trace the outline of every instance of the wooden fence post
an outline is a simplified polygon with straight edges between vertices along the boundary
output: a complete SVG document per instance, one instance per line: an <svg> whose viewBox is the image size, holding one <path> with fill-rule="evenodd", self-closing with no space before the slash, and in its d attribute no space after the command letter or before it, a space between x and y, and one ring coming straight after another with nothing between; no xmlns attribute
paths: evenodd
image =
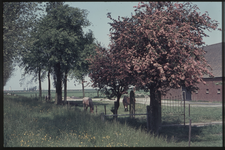
<svg viewBox="0 0 225 150"><path fill-rule="evenodd" d="M147 132L149 132L150 128L150 106L146 106L147 110Z"/></svg>
<svg viewBox="0 0 225 150"><path fill-rule="evenodd" d="M189 119L190 117L190 103L189 105Z"/></svg>
<svg viewBox="0 0 225 150"><path fill-rule="evenodd" d="M104 113L101 113L101 121L105 122L103 121L105 121L105 117Z"/></svg>
<svg viewBox="0 0 225 150"><path fill-rule="evenodd" d="M183 91L183 95L184 107L184 127L185 125L185 105L186 95L185 91Z"/></svg>
<svg viewBox="0 0 225 150"><path fill-rule="evenodd" d="M130 94L130 117L133 118L135 113L135 96L133 91L131 91Z"/></svg>
<svg viewBox="0 0 225 150"><path fill-rule="evenodd" d="M191 120L190 118L189 125L189 148L190 146L191 134Z"/></svg>
<svg viewBox="0 0 225 150"><path fill-rule="evenodd" d="M105 114L106 116L106 105L104 105Z"/></svg>

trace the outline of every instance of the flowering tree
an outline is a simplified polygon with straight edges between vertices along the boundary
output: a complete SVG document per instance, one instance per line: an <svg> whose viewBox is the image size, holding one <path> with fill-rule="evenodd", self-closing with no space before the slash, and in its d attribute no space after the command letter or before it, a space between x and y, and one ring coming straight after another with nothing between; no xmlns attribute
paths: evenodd
<svg viewBox="0 0 225 150"><path fill-rule="evenodd" d="M129 73L123 70L124 66L123 60L119 59L118 58L115 62L116 57L117 56L111 53L110 52L110 51L103 48L98 44L98 46L96 49L96 55L88 58L90 65L89 67L91 72L89 75L93 83L92 86L98 88L105 93L108 98L110 99L114 97L117 97L118 106L114 109L119 109L119 101L122 94L126 93L129 88L133 82L134 81L130 79Z"/></svg>
<svg viewBox="0 0 225 150"><path fill-rule="evenodd" d="M217 21L211 19L207 13L201 15L197 12L198 7L189 3L157 2L142 2L135 6L134 5L136 14L129 18L124 18L116 20L111 18L110 14L107 16L113 21L111 24L111 34L110 34L112 43L110 47L110 52L120 57L113 61L117 62L122 58L124 68L121 70L128 72L136 82L136 85L146 90L150 90L151 123L151 130L157 133L161 119L161 94L165 94L170 88L177 88L184 86L191 90L197 89L197 83L203 82L202 78L204 74L214 75L208 70L209 66L206 61L203 55L205 53L202 48L205 44L202 40L203 36L209 36L205 34L204 30L216 29L218 25Z"/></svg>

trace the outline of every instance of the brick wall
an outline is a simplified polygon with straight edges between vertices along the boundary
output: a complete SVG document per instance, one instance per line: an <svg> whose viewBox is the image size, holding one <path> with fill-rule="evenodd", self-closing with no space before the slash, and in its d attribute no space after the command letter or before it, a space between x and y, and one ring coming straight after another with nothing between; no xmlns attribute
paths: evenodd
<svg viewBox="0 0 225 150"><path fill-rule="evenodd" d="M163 96L162 95L162 100L164 97L167 98L168 97L169 98L173 96L173 97L176 96L180 96L182 93L182 89L180 88L176 89L171 89L167 92L165 96Z"/></svg>
<svg viewBox="0 0 225 150"><path fill-rule="evenodd" d="M192 100L195 101L207 101L211 102L216 101L220 101L221 103L222 99L222 77L218 77L218 78L211 79L209 78L205 78L204 80L206 83L206 85L202 84L204 83L201 83L198 85L199 89L197 93L193 92L192 93ZM219 89L220 91L217 90Z"/></svg>
<svg viewBox="0 0 225 150"><path fill-rule="evenodd" d="M198 84L199 89L197 93L196 92L192 92L191 95L191 100L194 101L203 101L214 102L218 101L221 102L222 100L222 77L218 77L216 78L207 78L203 79L206 83L206 85L205 85L202 83ZM167 97L169 98L173 96L181 95L182 91L182 88L178 88L180 89L171 89L167 92L165 97ZM220 93L218 93L218 88L220 91ZM208 91L208 94L205 92ZM164 98L162 95L162 99Z"/></svg>

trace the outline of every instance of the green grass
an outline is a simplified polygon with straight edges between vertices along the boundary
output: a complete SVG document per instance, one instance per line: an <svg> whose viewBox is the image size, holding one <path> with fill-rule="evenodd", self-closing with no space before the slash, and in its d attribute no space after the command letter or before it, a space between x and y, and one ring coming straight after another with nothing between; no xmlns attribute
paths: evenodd
<svg viewBox="0 0 225 150"><path fill-rule="evenodd" d="M7 93L11 93L21 96L30 97L34 97L39 96L39 91L11 91L9 92L4 92ZM67 95L68 97L73 96L82 98L83 96L83 94L81 90L67 90ZM93 97L97 97L97 91L93 89L86 89L85 92L85 96L95 98ZM46 96L48 93L48 91L46 90L42 90L42 96ZM51 94L52 98L55 98L55 90L51 90ZM106 97L103 94L99 93L99 97L104 98L102 97ZM62 97L64 96L64 92L62 89Z"/></svg>
<svg viewBox="0 0 225 150"><path fill-rule="evenodd" d="M101 122L99 113L104 112L104 105L106 106L107 114L113 114L110 110L113 106L113 102L108 102L94 101L95 107L95 113L93 114L83 112L82 102L77 102L78 106L67 109L67 106L57 105L53 104L53 102L49 103L34 100L34 99L24 97L4 96L4 147L96 147L143 147L155 147L153 146L162 147L179 146L184 147L188 146L188 127L162 127L159 136L154 136L146 132L146 116L137 116L133 119L126 117L118 117L117 122L110 117L107 117L105 123ZM192 128L192 141L191 146L222 146L222 126L219 125L204 127ZM136 104L135 108L137 113L146 113L146 105ZM118 112L120 114L125 114L123 106L121 102ZM204 112L199 111L201 117L209 108L205 108ZM164 113L161 117L165 118ZM196 111L194 107L192 111ZM205 115L209 115L208 111ZM96 112L96 105L97 107L97 115ZM216 116L209 116L212 118ZM171 123L175 123L172 120Z"/></svg>
<svg viewBox="0 0 225 150"><path fill-rule="evenodd" d="M39 92L40 91L28 91L18 90L16 91L4 91L4 93L13 93L20 96L31 97L31 96L33 97L37 96L38 98ZM83 96L82 90L67 90L67 95L68 97L73 96L82 98ZM97 97L97 91L94 89L85 89L85 96L88 97L94 98ZM135 97L144 97L144 95L150 94L147 92L142 91L144 90L139 90L141 91L136 91L136 94L141 94L143 95L138 95ZM45 95L45 97L48 93L48 91L46 90L42 90L42 95ZM51 95L54 99L55 95L55 90L51 90ZM100 91L99 93L99 97L102 98L106 98L105 95L103 95ZM62 96L64 96L64 92L62 89ZM132 90L128 90L129 93ZM124 96L123 94L122 97Z"/></svg>
<svg viewBox="0 0 225 150"><path fill-rule="evenodd" d="M174 146L176 143L168 143L164 137L155 137L150 134L148 134L140 128L136 130L126 124L120 124L119 122L111 121L101 122L100 116L81 111L82 108L72 109L68 109L64 106L58 106L51 103L44 103L39 101L35 101L28 98L18 97L6 97L4 99L4 146L7 147L96 147L131 147L135 146L140 147L145 146Z"/></svg>
<svg viewBox="0 0 225 150"><path fill-rule="evenodd" d="M193 147L221 147L223 146L222 143L223 138L222 133L222 125L208 125L210 126L196 127L192 127L191 130L191 139L190 146ZM161 136L165 136L169 139L173 139L177 144L177 146L185 146L187 145L189 141L188 142L189 136L188 138L189 131L189 127L187 126L184 127L184 126L179 127L175 126L170 126L168 127L164 127L160 130L160 134Z"/></svg>
<svg viewBox="0 0 225 150"><path fill-rule="evenodd" d="M190 104L190 118L189 115L189 108L187 105L185 108L185 123L187 124L189 123L189 119L191 119L193 123L205 123L213 121L222 121L222 106L220 107L192 107ZM184 123L184 115L181 115L177 114L179 108L179 113L182 114L183 114L183 108L175 106L171 109L171 113L167 113L169 112L168 110L169 108L165 106L162 106L162 124L172 124L170 123L177 124ZM165 113L163 113L164 111L165 109ZM175 112L173 111L174 109L175 111Z"/></svg>

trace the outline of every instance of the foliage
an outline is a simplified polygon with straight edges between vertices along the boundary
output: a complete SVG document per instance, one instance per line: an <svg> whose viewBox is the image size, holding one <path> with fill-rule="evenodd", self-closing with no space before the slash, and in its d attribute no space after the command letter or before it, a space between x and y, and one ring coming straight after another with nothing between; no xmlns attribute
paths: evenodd
<svg viewBox="0 0 225 150"><path fill-rule="evenodd" d="M110 50L115 56L119 56L113 61L117 62L122 60L123 64L121 70L130 74L130 78L136 81L136 86L150 92L150 105L151 109L150 122L150 127L153 132L157 133L161 122L161 118L160 114L161 110L161 95L166 93L171 88L178 88L182 86L192 91L198 89L197 84L201 82L205 83L202 78L204 74L212 76L214 75L206 67L210 67L207 63L204 57L204 52L203 48L204 44L202 37L207 36L204 32L205 29L209 30L211 29L215 30L219 24L215 20L211 20L207 13L202 15L197 12L198 8L195 4L193 7L190 3L157 2L139 2L138 6L134 6L136 14L131 16L131 18L124 18L123 16L121 21L119 16L118 20L112 19L109 12L108 16L112 21L110 30L111 41Z"/></svg>
<svg viewBox="0 0 225 150"><path fill-rule="evenodd" d="M82 28L90 25L89 21L87 19L87 10L81 10L78 8L73 8L66 5L59 4L56 9L53 7L47 11L47 15L42 18L37 24L35 28L32 33L32 41L30 47L30 49L34 51L34 53L30 54L34 57L39 53L39 57L33 58L41 62L37 65L48 71L52 68L53 69L52 74L53 74L54 82L56 88L57 98L56 102L60 104L62 99L61 95L62 91L62 87L61 83L66 76L70 69L74 68L81 60L81 54L86 48L84 45L88 43L83 42L92 38L92 33L90 32L84 35ZM32 63L28 63L29 65Z"/></svg>
<svg viewBox="0 0 225 150"><path fill-rule="evenodd" d="M100 43L96 48L96 53L98 53L94 56L89 57L88 59L90 62L90 70L91 72L89 76L93 82L92 85L94 88L98 88L110 99L114 97L117 97L117 101L119 104L119 100L122 94L125 94L134 81L130 79L129 74L129 73L124 71L123 69L124 67L124 63L122 63L122 60L115 61L118 56L111 53L106 49L100 46Z"/></svg>
<svg viewBox="0 0 225 150"><path fill-rule="evenodd" d="M8 59L5 57L2 59L4 60L3 63L3 70L4 68L3 73L3 86L5 86L7 82L11 77L13 75L13 71L16 69L14 69L13 60L9 58Z"/></svg>
<svg viewBox="0 0 225 150"><path fill-rule="evenodd" d="M19 59L19 54L21 50L23 47L26 38L29 32L31 27L33 26L36 21L37 16L41 14L36 13L38 10L42 10L41 6L39 6L37 2L3 2L3 52L4 64L3 85L5 85L8 80L11 76L13 72L14 68L13 64L15 60L18 61Z"/></svg>
<svg viewBox="0 0 225 150"><path fill-rule="evenodd" d="M85 37L83 43L83 50L80 55L79 60L79 61L76 65L69 73L71 78L74 79L80 83L82 84L83 94L84 97L84 88L88 86L90 83L86 81L85 82L85 77L88 73L89 75L89 62L85 59L91 55L95 55L95 51L94 51L96 44L94 43L94 39L92 31L88 32L90 33L85 34ZM85 84L86 82L86 86Z"/></svg>
<svg viewBox="0 0 225 150"><path fill-rule="evenodd" d="M197 12L198 8L196 5L192 6L191 3L156 2L149 2L145 3L143 2L135 6L134 5L136 14L129 18L123 18L123 20L116 20L111 18L110 13L108 16L114 23L110 23L111 27L111 34L112 44L110 49L114 53L122 57L122 59L126 59L124 70L131 72L133 78L137 79L137 85L138 85L147 89L154 88L162 92L166 92L170 88L177 88L183 86L193 90L197 88L196 83L204 82L202 78L204 74L214 75L207 69L208 65L203 55L205 53L202 48L204 44L202 37L207 36L204 32L204 30L216 29L218 25L217 21L211 19L206 12L205 14L201 15Z"/></svg>

